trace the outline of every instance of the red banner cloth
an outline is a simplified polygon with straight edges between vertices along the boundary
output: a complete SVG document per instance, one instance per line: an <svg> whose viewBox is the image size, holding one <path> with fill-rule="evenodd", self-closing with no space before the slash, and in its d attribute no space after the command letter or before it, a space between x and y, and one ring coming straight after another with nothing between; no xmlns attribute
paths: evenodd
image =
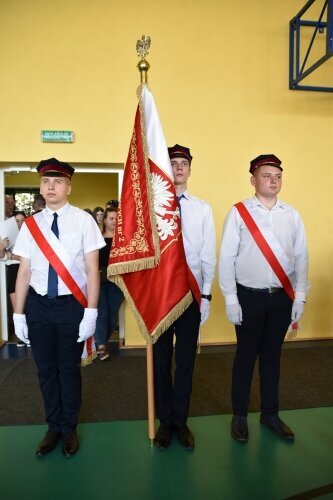
<svg viewBox="0 0 333 500"><path fill-rule="evenodd" d="M186 262L181 231L180 215L173 181L173 177L166 144L153 97L145 84L140 89L139 103L136 114L134 128L124 172L123 184L115 231L108 269L108 277L122 289L138 322L141 332L147 341L154 343L157 339L184 311L192 301L192 291L197 300L200 301L200 291L195 279L190 279L190 271Z"/></svg>

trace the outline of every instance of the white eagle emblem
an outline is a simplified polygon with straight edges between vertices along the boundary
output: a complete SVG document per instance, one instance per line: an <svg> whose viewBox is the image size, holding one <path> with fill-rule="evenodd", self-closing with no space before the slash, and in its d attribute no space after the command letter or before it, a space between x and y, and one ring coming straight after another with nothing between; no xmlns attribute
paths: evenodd
<svg viewBox="0 0 333 500"><path fill-rule="evenodd" d="M170 236L174 236L174 232L178 227L178 223L177 218L180 216L178 207L175 211L167 209L171 207L171 204L174 199L174 195L171 189L171 184L159 175L151 172L151 177L154 199L154 209L156 216L158 234L161 240L165 240Z"/></svg>

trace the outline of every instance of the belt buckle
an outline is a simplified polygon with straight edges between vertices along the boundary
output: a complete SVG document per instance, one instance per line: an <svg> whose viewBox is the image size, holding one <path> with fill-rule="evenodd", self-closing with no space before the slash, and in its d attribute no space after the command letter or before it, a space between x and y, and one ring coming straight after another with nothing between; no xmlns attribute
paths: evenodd
<svg viewBox="0 0 333 500"><path fill-rule="evenodd" d="M269 294L272 294L278 291L278 288L276 287L269 287Z"/></svg>

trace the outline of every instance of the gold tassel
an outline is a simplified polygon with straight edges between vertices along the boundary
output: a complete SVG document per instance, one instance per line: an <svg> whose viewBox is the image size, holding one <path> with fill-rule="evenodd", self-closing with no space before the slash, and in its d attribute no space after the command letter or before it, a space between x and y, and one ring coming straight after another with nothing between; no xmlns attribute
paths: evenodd
<svg viewBox="0 0 333 500"><path fill-rule="evenodd" d="M83 367L90 365L97 357L97 354L95 350L92 354L85 358L81 360L80 366Z"/></svg>

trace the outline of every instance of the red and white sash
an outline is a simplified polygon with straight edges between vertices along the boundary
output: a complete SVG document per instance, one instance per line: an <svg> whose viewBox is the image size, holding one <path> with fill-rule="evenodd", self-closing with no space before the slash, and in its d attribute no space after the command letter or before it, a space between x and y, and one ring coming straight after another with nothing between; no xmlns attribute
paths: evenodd
<svg viewBox="0 0 333 500"><path fill-rule="evenodd" d="M259 248L282 285L285 291L293 302L294 301L295 295L293 287L287 273L291 268L288 257L272 232L267 229L261 230L258 225L259 221L255 221L253 217L243 202L237 202L235 206ZM290 325L288 331L297 332L298 325L296 321ZM279 260L277 257L278 254Z"/></svg>
<svg viewBox="0 0 333 500"><path fill-rule="evenodd" d="M40 212L27 218L25 222L30 232L36 243L50 264L79 303L85 308L87 307L87 282L86 278L75 264L59 240L52 231L46 222L43 212ZM90 337L85 343L83 351L81 365L89 365L96 356L96 352L94 338Z"/></svg>
<svg viewBox="0 0 333 500"><path fill-rule="evenodd" d="M52 231L46 222L42 211L26 219L26 224L37 245L67 287L82 306L87 308L87 285L86 278L75 264L59 240Z"/></svg>

